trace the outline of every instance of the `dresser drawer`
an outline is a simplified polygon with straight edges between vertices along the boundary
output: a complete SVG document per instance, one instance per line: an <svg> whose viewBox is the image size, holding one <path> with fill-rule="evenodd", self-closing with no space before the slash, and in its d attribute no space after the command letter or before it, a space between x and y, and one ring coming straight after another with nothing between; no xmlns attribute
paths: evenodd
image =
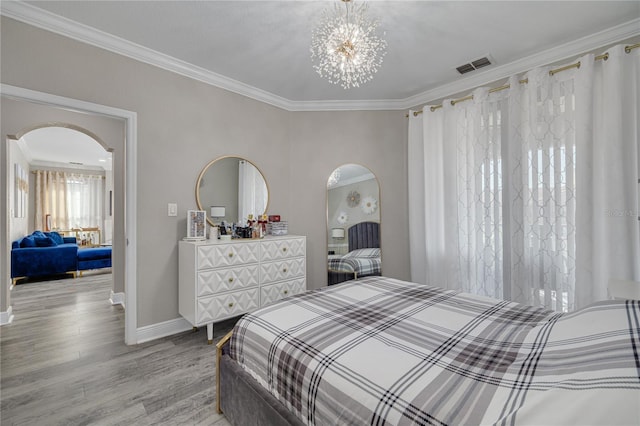
<svg viewBox="0 0 640 426"><path fill-rule="evenodd" d="M297 257L304 257L306 254L306 246L304 238L293 238L289 239L266 241L262 245L261 261L269 261Z"/></svg>
<svg viewBox="0 0 640 426"><path fill-rule="evenodd" d="M260 266L260 281L262 285L279 281L287 280L298 277L306 277L306 265L305 258L294 258L285 260L263 263Z"/></svg>
<svg viewBox="0 0 640 426"><path fill-rule="evenodd" d="M197 270L223 267L251 263L258 263L260 254L260 243L256 242L252 243L218 244L204 245L197 248Z"/></svg>
<svg viewBox="0 0 640 426"><path fill-rule="evenodd" d="M200 324L212 322L237 315L257 309L260 303L259 298L259 290L257 287L240 291L218 295L200 298L197 299L197 309L196 322Z"/></svg>
<svg viewBox="0 0 640 426"><path fill-rule="evenodd" d="M261 287L260 302L262 307L265 305L281 299L287 297L304 292L306 289L306 278L300 278L292 280Z"/></svg>
<svg viewBox="0 0 640 426"><path fill-rule="evenodd" d="M197 296L200 297L228 291L236 290L248 287L257 287L259 283L259 268L258 264L251 264L251 265L229 268L211 269L198 272L197 279Z"/></svg>

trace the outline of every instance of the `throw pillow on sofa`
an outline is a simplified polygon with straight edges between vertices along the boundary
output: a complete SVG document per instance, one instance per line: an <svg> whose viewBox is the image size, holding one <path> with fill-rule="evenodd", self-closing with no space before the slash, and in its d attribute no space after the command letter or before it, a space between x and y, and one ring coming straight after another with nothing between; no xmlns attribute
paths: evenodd
<svg viewBox="0 0 640 426"><path fill-rule="evenodd" d="M57 243L51 237L45 236L43 237L35 237L34 239L37 247L46 247L57 246Z"/></svg>
<svg viewBox="0 0 640 426"><path fill-rule="evenodd" d="M37 238L40 237L45 237L45 235L42 231L38 230L36 230L30 235Z"/></svg>
<svg viewBox="0 0 640 426"><path fill-rule="evenodd" d="M44 234L49 237L55 241L57 245L65 243L64 242L63 238L58 232L52 231L54 232L45 232Z"/></svg>
<svg viewBox="0 0 640 426"><path fill-rule="evenodd" d="M20 245L20 247L23 248L34 247L36 246L35 239L33 236L26 236L21 240Z"/></svg>

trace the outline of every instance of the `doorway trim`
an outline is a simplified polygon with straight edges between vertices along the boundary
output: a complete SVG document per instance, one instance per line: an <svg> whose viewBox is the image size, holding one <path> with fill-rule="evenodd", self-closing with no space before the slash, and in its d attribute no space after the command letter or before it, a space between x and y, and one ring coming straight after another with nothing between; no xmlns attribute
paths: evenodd
<svg viewBox="0 0 640 426"><path fill-rule="evenodd" d="M125 195L124 199L125 209L124 222L125 268L124 278L125 300L125 341L127 345L137 344L137 302L136 298L137 290L137 253L136 224L137 208L136 203L137 181L136 175L137 155L137 113L131 111L41 92L5 84L0 84L0 93L4 96L19 100L72 110L78 112L105 116L114 118L125 119L125 156L124 160L125 178Z"/></svg>

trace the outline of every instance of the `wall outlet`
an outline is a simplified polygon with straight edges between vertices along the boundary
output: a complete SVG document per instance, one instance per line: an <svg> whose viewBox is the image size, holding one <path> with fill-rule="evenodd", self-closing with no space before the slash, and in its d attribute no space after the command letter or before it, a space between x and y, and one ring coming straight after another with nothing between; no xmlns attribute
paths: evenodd
<svg viewBox="0 0 640 426"><path fill-rule="evenodd" d="M168 203L168 216L172 217L176 217L177 215L177 204L175 203Z"/></svg>

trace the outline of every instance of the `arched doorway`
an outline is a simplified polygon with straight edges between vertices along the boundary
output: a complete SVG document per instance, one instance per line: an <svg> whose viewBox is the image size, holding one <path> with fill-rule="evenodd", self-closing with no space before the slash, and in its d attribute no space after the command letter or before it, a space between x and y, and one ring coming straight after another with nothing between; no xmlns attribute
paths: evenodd
<svg viewBox="0 0 640 426"><path fill-rule="evenodd" d="M49 122L33 126L18 133L13 152L16 160L9 160L19 168L19 159L28 162L28 197L21 209L22 221L15 213L9 224L21 229L10 229L10 235L28 235L35 231L54 231L62 236L78 238L79 258L94 259L98 254L104 258L97 261L81 261L78 267L81 273L111 272L111 259L108 253L112 250L113 232L113 186L112 148L97 135L85 128L70 123ZM111 280L111 302L117 301L118 292Z"/></svg>
<svg viewBox="0 0 640 426"><path fill-rule="evenodd" d="M122 143L121 150L114 152L114 181L116 190L120 189L120 196L114 200L114 218L121 218L114 224L114 251L118 245L122 257L119 268L122 277L116 285L120 285L125 308L125 343L130 344L137 344L136 291L136 175L137 116L134 112L2 84L3 115L2 128L4 137L17 140L16 134L23 129L30 129L34 122L45 122L56 121L85 123L94 118L102 118L118 121L120 128L117 136ZM0 185L2 209L0 209L0 242L3 249L0 258L0 268L8 277L1 282L0 313L4 318L11 316L10 284L7 271L10 263L9 237L7 233L8 215L8 199L5 185ZM40 120L28 119L32 114L26 114L22 107L4 108L5 101L12 102L23 102L33 108L46 109L46 118ZM8 176L7 149L1 149L0 154L0 166L2 176ZM66 114L75 114L76 120L58 120ZM105 127L102 122L98 127L102 136ZM84 128L92 128L84 124Z"/></svg>

